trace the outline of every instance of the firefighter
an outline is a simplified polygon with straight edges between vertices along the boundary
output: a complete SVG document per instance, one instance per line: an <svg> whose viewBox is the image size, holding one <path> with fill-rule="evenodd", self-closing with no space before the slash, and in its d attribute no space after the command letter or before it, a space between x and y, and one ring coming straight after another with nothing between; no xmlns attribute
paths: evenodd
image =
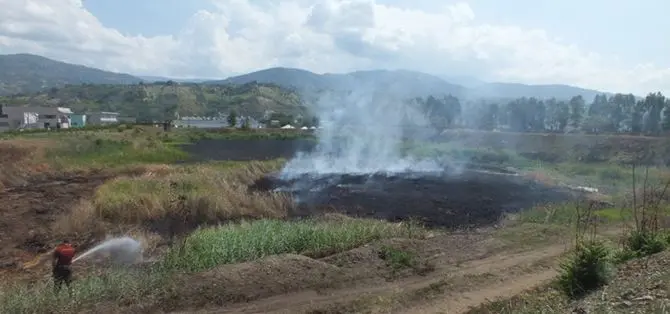
<svg viewBox="0 0 670 314"><path fill-rule="evenodd" d="M72 280L72 272L71 265L76 251L72 244L67 240L65 240L55 248L52 261L52 274L55 286L55 292L59 291L64 282L71 293L70 285Z"/></svg>

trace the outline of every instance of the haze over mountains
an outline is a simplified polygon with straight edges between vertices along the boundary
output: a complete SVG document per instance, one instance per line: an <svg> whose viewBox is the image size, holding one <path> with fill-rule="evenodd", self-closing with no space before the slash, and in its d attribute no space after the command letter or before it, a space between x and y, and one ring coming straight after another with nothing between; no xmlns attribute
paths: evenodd
<svg viewBox="0 0 670 314"><path fill-rule="evenodd" d="M300 69L277 67L219 80L191 79L176 79L146 76L138 76L122 73L118 73L62 62L31 54L15 54L11 55L0 55L0 95L36 92L47 88L58 87L68 84L135 84L141 82L147 82L171 80L184 83L221 84L242 84L255 81L259 83L271 83L288 88L293 88L302 93L309 95L328 90L346 90L381 87L386 91L393 92L399 96L408 97L448 94L461 98L471 98L505 99L525 97L568 99L573 96L581 95L586 99L592 99L601 92L594 90L565 85L532 85L509 83L493 83L481 82L472 78L453 78L445 79L425 73L403 70L390 71L386 70L358 71L344 74L318 74Z"/></svg>

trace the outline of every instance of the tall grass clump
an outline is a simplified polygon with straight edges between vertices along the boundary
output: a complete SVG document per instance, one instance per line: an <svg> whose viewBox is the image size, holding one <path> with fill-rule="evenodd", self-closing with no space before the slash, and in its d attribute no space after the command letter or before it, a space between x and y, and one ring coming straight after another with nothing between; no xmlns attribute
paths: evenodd
<svg viewBox="0 0 670 314"><path fill-rule="evenodd" d="M354 248L378 239L405 236L421 234L413 226L409 227L376 220L358 219L346 219L338 220L313 218L299 221L265 220L247 221L239 223L232 223L213 228L199 229L184 240L183 244L169 251L165 259L165 266L170 269L181 269L189 271L198 271L214 267L218 265L249 261L271 255L287 253L303 254L314 257L327 255Z"/></svg>
<svg viewBox="0 0 670 314"><path fill-rule="evenodd" d="M584 209L579 205L576 206L576 226L575 249L571 256L562 263L560 269L560 273L557 282L559 288L570 298L578 298L608 283L612 276L613 272L613 267L611 255L611 249L604 243L596 238L596 220L593 219L593 203L589 207Z"/></svg>
<svg viewBox="0 0 670 314"><path fill-rule="evenodd" d="M232 219L247 218L280 218L285 216L293 204L290 196L279 193L253 193L248 190L248 186L262 176L277 169L281 164L274 161L268 162L253 162L225 167L212 165L172 166L160 173L135 177L123 177L112 180L99 187L94 195L93 202L94 216L113 222L131 224L136 224L169 216L186 218L195 223L213 222Z"/></svg>

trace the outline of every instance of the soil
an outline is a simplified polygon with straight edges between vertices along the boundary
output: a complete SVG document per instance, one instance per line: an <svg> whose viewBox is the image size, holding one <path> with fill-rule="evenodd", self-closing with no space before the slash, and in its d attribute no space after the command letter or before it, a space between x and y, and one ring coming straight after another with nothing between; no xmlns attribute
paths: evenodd
<svg viewBox="0 0 670 314"><path fill-rule="evenodd" d="M569 190L547 185L507 173L473 170L467 170L459 175L451 175L444 173L418 173L358 175L327 175L323 176L305 175L286 181L271 177L261 179L252 185L251 189L272 193L277 190L291 192L299 203L295 216L307 216L326 211L334 211L353 216L383 219L394 221L402 221L410 218L417 219L428 227L467 228L487 226L497 223L504 213L515 212L545 203L566 201L578 198L582 195Z"/></svg>
<svg viewBox="0 0 670 314"><path fill-rule="evenodd" d="M37 269L25 271L16 271L23 264L31 261L50 250L59 242L66 238L75 243L79 250L86 250L96 243L105 234L65 234L58 232L57 222L82 200L91 199L97 187L120 173L111 173L103 171L96 172L52 174L47 174L29 179L24 185L10 187L0 190L0 245L0 278L35 278L37 273L44 273L44 269ZM136 174L137 169L129 170L128 174Z"/></svg>
<svg viewBox="0 0 670 314"><path fill-rule="evenodd" d="M31 182L24 186L10 188L0 192L0 212L2 216L0 220L0 267L4 269L16 267L18 263L27 261L16 256L24 256L31 258L38 254L48 252L58 240L53 233L52 225L59 218L67 213L81 198L90 198L96 188L110 178L107 174L94 174L85 175L68 175L57 178L46 178L42 180Z"/></svg>

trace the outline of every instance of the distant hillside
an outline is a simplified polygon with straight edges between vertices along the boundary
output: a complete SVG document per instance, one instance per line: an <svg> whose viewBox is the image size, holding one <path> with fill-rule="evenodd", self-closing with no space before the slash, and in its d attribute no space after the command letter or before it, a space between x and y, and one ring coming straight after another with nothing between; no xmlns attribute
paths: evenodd
<svg viewBox="0 0 670 314"><path fill-rule="evenodd" d="M554 97L558 99L569 99L574 96L580 95L587 100L593 100L595 96L604 93L594 90L581 88L572 86L555 84L556 85L530 85L514 83L485 83L471 87L468 92L469 98L491 98L512 99L522 97L549 98Z"/></svg>
<svg viewBox="0 0 670 314"><path fill-rule="evenodd" d="M430 95L449 94L464 99L510 99L526 97L568 99L577 95L581 95L588 100L592 100L599 91L564 85L532 85L509 83L489 83L470 78L451 77L451 83L439 77L419 72L399 70L395 71L380 70L351 72L346 74L318 74L308 71L299 69L278 67L254 72L217 81L210 81L205 84L242 84L256 81L264 83L270 83L294 89L306 95L315 95L324 90L353 90L365 88L372 89L381 89L401 97L417 97Z"/></svg>
<svg viewBox="0 0 670 314"><path fill-rule="evenodd" d="M182 116L215 116L218 112L227 113L234 110L241 114L261 118L267 110L285 114L308 116L308 112L299 95L280 87L262 84L228 85L210 85L169 83L143 84L131 85L91 85L70 85L60 88L53 88L47 91L25 95L0 97L0 103L11 105L67 106L78 112L95 111L112 111L119 112L123 115L136 117L141 120L171 119L176 111Z"/></svg>
<svg viewBox="0 0 670 314"><path fill-rule="evenodd" d="M81 84L85 83L98 84L129 84L141 82L141 79L130 75L110 72L84 66L71 64L53 60L40 56L28 54L12 54L10 55L0 55L0 95L33 92L39 91L46 88L63 86L67 84Z"/></svg>
<svg viewBox="0 0 670 314"><path fill-rule="evenodd" d="M278 67L258 71L221 80L203 82L207 85L236 84L244 84L253 82L274 84L297 91L308 101L315 99L322 91L347 91L364 89L379 91L401 98L451 94L461 99L507 99L525 97L568 99L576 95L581 95L588 100L593 99L598 91L563 85L531 85L508 83L486 83L473 78L456 76L443 78L419 72L400 70L392 71L384 70L360 71L343 74L319 74L299 69ZM70 84L132 84L140 82L151 83L158 81L169 81L187 83L198 83L204 81L199 79L173 79L153 76L139 77L126 74L114 73L88 67L61 62L30 54L16 54L12 55L0 55L0 95L34 92L53 87L60 87Z"/></svg>
<svg viewBox="0 0 670 314"><path fill-rule="evenodd" d="M344 74L318 74L305 70L290 68L272 68L217 81L210 81L206 84L242 84L251 82L268 83L276 84L283 87L295 89L308 97L315 95L324 90L335 91L344 91L366 89L371 90L382 90L401 98L445 94L451 94L458 97L463 95L465 90L462 86L449 83L437 77L425 73L401 70L397 71L378 70L370 71L360 71Z"/></svg>

